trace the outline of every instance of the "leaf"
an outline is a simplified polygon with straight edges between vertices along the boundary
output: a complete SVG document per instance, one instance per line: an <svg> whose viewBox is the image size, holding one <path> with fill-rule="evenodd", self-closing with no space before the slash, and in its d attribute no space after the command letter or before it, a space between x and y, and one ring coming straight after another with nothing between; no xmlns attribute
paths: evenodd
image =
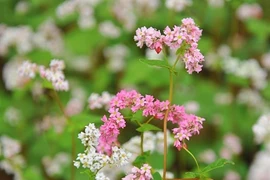
<svg viewBox="0 0 270 180"><path fill-rule="evenodd" d="M142 124L139 128L135 129L139 132L143 132L148 131L154 130L152 131L157 131L162 130L160 128L151 124Z"/></svg>
<svg viewBox="0 0 270 180"><path fill-rule="evenodd" d="M150 151L147 151L145 152L141 155L137 156L133 163L134 166L139 167L140 167L147 162L148 155L149 157L150 155Z"/></svg>
<svg viewBox="0 0 270 180"><path fill-rule="evenodd" d="M155 60L143 59L139 59L140 61L146 64L151 66L155 66L164 68L171 69L171 67L166 61L162 60Z"/></svg>
<svg viewBox="0 0 270 180"><path fill-rule="evenodd" d="M190 46L191 45L189 45L184 41L180 47L180 48L177 49L176 54L177 55L183 56L185 52Z"/></svg>
<svg viewBox="0 0 270 180"><path fill-rule="evenodd" d="M143 120L142 111L143 110L138 110L137 112L133 114L132 118L129 120L133 121L137 121L141 122Z"/></svg>
<svg viewBox="0 0 270 180"><path fill-rule="evenodd" d="M220 159L219 159L207 166L202 170L202 174L203 172L204 174L218 168L220 168L227 164L231 164L234 165L234 162L233 162L229 160L223 159L224 158Z"/></svg>
<svg viewBox="0 0 270 180"><path fill-rule="evenodd" d="M162 180L162 178L159 172L155 172L153 175L153 179L156 180Z"/></svg>
<svg viewBox="0 0 270 180"><path fill-rule="evenodd" d="M44 80L42 83L42 85L44 88L53 89L54 89L52 83L50 81Z"/></svg>
<svg viewBox="0 0 270 180"><path fill-rule="evenodd" d="M201 174L200 173L192 172L186 172L185 175L185 177L190 178L199 178Z"/></svg>

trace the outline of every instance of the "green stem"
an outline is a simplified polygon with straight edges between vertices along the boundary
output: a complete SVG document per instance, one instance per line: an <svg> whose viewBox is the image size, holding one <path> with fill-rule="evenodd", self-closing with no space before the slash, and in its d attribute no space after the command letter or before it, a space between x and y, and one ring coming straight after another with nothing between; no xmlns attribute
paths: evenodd
<svg viewBox="0 0 270 180"><path fill-rule="evenodd" d="M69 118L66 114L64 108L64 107L56 91L54 90L53 89L54 97L55 99L58 106L59 106L60 110L65 118L67 123L70 125L71 125L71 122ZM71 142L72 144L71 155L73 161L76 158L76 149L75 132L73 128L72 127L71 138ZM75 180L75 168L73 164L73 162L72 160L71 163L71 180Z"/></svg>
<svg viewBox="0 0 270 180"><path fill-rule="evenodd" d="M141 140L140 145L141 151L141 155L143 155L144 151L143 145L144 141L144 133L142 131L141 136Z"/></svg>
<svg viewBox="0 0 270 180"><path fill-rule="evenodd" d="M150 117L152 118L148 118L150 119L146 121L146 125L147 124L152 120L153 120L154 117Z"/></svg>
<svg viewBox="0 0 270 180"><path fill-rule="evenodd" d="M191 155L195 162L199 172L201 172L199 165L194 155L185 147L182 148Z"/></svg>
<svg viewBox="0 0 270 180"><path fill-rule="evenodd" d="M165 113L164 121L163 125L164 141L164 151L163 168L163 180L166 180L167 163L167 124L168 116L170 108L170 105L172 101L173 91L173 73L174 72L170 71L170 75L169 88L169 106L166 112Z"/></svg>

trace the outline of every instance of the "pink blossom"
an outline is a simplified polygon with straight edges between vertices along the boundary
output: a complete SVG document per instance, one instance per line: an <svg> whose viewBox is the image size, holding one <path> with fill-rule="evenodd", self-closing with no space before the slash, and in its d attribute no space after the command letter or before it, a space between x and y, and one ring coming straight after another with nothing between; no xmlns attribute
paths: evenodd
<svg viewBox="0 0 270 180"><path fill-rule="evenodd" d="M99 151L104 151L108 154L112 153L111 146L118 143L117 138L120 133L120 129L126 128L126 122L121 112L122 109L130 109L135 114L138 110L142 110L142 116L147 117L153 117L156 119L163 120L166 112L169 108L168 120L179 127L173 129L175 140L175 146L180 150L185 144L185 140L189 140L192 135L199 134L199 130L202 129L202 124L204 119L196 116L192 114L186 114L184 106L174 105L170 105L169 101L161 101L157 99L150 95L143 96L134 90L130 91L121 90L115 97L111 99L110 103L110 107L108 111L110 113L109 117L103 115L102 120L104 123L100 128L101 135L99 141Z"/></svg>
<svg viewBox="0 0 270 180"><path fill-rule="evenodd" d="M158 54L162 49L165 44L172 49L178 49L183 46L186 48L184 54L181 54L186 68L189 74L193 73L194 71L198 73L202 70L202 63L204 60L204 56L200 52L198 48L198 42L203 31L199 29L192 18L186 18L182 20L182 26L174 26L173 31L167 26L163 31L164 35L161 35L160 31L155 29L152 27L148 28L144 27L136 29L136 35L134 36L134 40L137 41L137 46L142 48L144 44L151 49L154 49Z"/></svg>
<svg viewBox="0 0 270 180"><path fill-rule="evenodd" d="M134 167L132 168L132 172L133 173L129 174L123 178L121 179L124 180L152 180L153 178L151 174L151 169L152 167L147 164L144 164L140 169L136 167Z"/></svg>

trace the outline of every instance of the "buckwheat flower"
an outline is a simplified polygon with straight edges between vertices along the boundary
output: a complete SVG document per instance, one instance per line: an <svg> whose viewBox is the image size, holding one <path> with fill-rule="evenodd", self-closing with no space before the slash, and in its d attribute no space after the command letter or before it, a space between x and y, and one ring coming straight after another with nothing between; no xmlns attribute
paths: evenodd
<svg viewBox="0 0 270 180"><path fill-rule="evenodd" d="M187 6L191 6L192 4L192 0L166 0L165 4L168 9L171 9L177 11L175 12L180 12L184 10Z"/></svg>
<svg viewBox="0 0 270 180"><path fill-rule="evenodd" d="M195 113L199 111L200 107L199 103L195 101L189 101L184 104L186 112L191 113Z"/></svg>
<svg viewBox="0 0 270 180"><path fill-rule="evenodd" d="M61 79L52 83L53 86L56 91L68 91L69 89L69 85L68 81L65 81Z"/></svg>
<svg viewBox="0 0 270 180"><path fill-rule="evenodd" d="M211 149L207 149L205 150L199 154L199 157L200 161L204 162L205 163L209 164L215 161L217 157L216 158L216 153Z"/></svg>
<svg viewBox="0 0 270 180"><path fill-rule="evenodd" d="M152 167L147 164L144 164L140 169L136 167L134 167L132 168L132 172L133 173L129 174L123 178L121 179L124 180L137 180L135 179L149 180L153 179L152 175L151 174L151 169Z"/></svg>
<svg viewBox="0 0 270 180"><path fill-rule="evenodd" d="M105 48L103 54L104 52L104 55L108 61L107 67L113 72L119 72L123 70L125 66L125 61L129 53L129 51L127 47L125 45L121 44L118 44L113 46Z"/></svg>
<svg viewBox="0 0 270 180"><path fill-rule="evenodd" d="M5 112L4 115L5 119L10 125L14 126L18 124L21 118L21 112L20 110L16 108L11 106L12 107L8 107Z"/></svg>
<svg viewBox="0 0 270 180"><path fill-rule="evenodd" d="M36 73L37 69L37 65L34 63L32 63L27 60L28 61L24 61L18 70L19 75L22 76L31 78L35 78Z"/></svg>
<svg viewBox="0 0 270 180"><path fill-rule="evenodd" d="M253 125L252 129L255 136L255 140L257 144L266 143L270 143L270 114L265 114L261 116L260 116L257 122Z"/></svg>
<svg viewBox="0 0 270 180"><path fill-rule="evenodd" d="M234 134L230 133L227 133L224 137L223 142L225 147L226 147L234 154L240 154L242 152L242 148L241 143L239 137Z"/></svg>
<svg viewBox="0 0 270 180"><path fill-rule="evenodd" d="M111 38L116 38L120 36L120 29L110 21L105 21L99 24L99 31L103 36Z"/></svg>
<svg viewBox="0 0 270 180"><path fill-rule="evenodd" d="M263 67L269 71L270 71L270 52L268 53L267 53L263 55L261 60Z"/></svg>
<svg viewBox="0 0 270 180"><path fill-rule="evenodd" d="M29 10L29 3L26 1L20 1L16 4L15 9L15 11L20 14L24 14L28 12Z"/></svg>
<svg viewBox="0 0 270 180"><path fill-rule="evenodd" d="M56 154L53 158L48 156L44 156L42 159L42 164L44 165L46 174L51 177L52 177L61 173L62 171L63 173L64 167L65 167L69 164L70 158L68 154L63 152L59 152L61 153Z"/></svg>
<svg viewBox="0 0 270 180"><path fill-rule="evenodd" d="M265 104L263 99L257 90L249 89L242 89L237 96L237 102L241 104L244 104L250 107L255 108L255 110L258 110L263 109L264 105Z"/></svg>
<svg viewBox="0 0 270 180"><path fill-rule="evenodd" d="M226 172L224 177L223 180L241 180L241 177L239 173L235 171L230 170Z"/></svg>
<svg viewBox="0 0 270 180"><path fill-rule="evenodd" d="M88 99L89 107L91 110L95 109L99 109L103 108L107 109L109 108L109 104L111 100L113 97L113 95L109 94L109 93L105 91L100 95L96 93L92 93Z"/></svg>
<svg viewBox="0 0 270 180"><path fill-rule="evenodd" d="M228 105L232 103L233 101L233 95L231 93L227 92L223 92L221 93L217 93L214 98L214 102L219 105Z"/></svg>
<svg viewBox="0 0 270 180"><path fill-rule="evenodd" d="M259 151L256 155L249 169L248 175L247 178L249 180L260 179L264 180L262 179L268 180L270 176L270 170L269 172L270 166L270 155L269 151Z"/></svg>
<svg viewBox="0 0 270 180"><path fill-rule="evenodd" d="M73 98L71 99L70 99L65 108L65 114L68 116L72 116L80 113L80 111L81 113L84 107L84 102L78 98Z"/></svg>
<svg viewBox="0 0 270 180"><path fill-rule="evenodd" d="M236 14L239 19L243 21L250 18L259 18L261 17L263 13L262 9L260 5L256 3L251 4L245 3L244 3L236 10Z"/></svg>
<svg viewBox="0 0 270 180"><path fill-rule="evenodd" d="M48 51L53 55L57 55L57 56L61 55L64 49L64 44L62 34L60 30L52 19L49 19L45 21L38 27L38 30L34 33L33 38L33 43L36 48L42 49Z"/></svg>
<svg viewBox="0 0 270 180"><path fill-rule="evenodd" d="M109 178L104 175L104 173L100 172L99 171L96 175L95 180L111 180Z"/></svg>
<svg viewBox="0 0 270 180"><path fill-rule="evenodd" d="M19 142L19 141L16 140L9 137L5 135L4 135L0 137L0 143L2 146L2 153L5 158L11 158L15 155L19 153L21 150L21 146Z"/></svg>

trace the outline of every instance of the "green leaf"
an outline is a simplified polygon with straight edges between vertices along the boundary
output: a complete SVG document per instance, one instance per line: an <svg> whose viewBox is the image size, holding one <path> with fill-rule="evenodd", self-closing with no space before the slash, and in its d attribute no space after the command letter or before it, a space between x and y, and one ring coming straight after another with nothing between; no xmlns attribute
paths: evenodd
<svg viewBox="0 0 270 180"><path fill-rule="evenodd" d="M186 172L185 175L185 177L190 178L198 178L202 175L200 173L194 172Z"/></svg>
<svg viewBox="0 0 270 180"><path fill-rule="evenodd" d="M141 122L143 120L142 111L143 110L138 110L137 112L133 114L132 118L129 120L133 121L137 121Z"/></svg>
<svg viewBox="0 0 270 180"><path fill-rule="evenodd" d="M147 151L145 152L141 155L137 156L133 163L133 165L140 168L143 164L147 163L147 159L150 155L150 151Z"/></svg>
<svg viewBox="0 0 270 180"><path fill-rule="evenodd" d="M233 162L229 160L223 159L224 158L220 159L219 159L207 166L202 170L202 174L203 172L204 174L218 168L220 168L227 164L231 164L234 165L234 162Z"/></svg>
<svg viewBox="0 0 270 180"><path fill-rule="evenodd" d="M155 172L153 175L153 179L156 180L162 180L162 178L160 174L161 173Z"/></svg>
<svg viewBox="0 0 270 180"><path fill-rule="evenodd" d="M181 47L177 49L176 54L176 55L180 55L183 56L185 52L190 46L191 45L189 45L185 42L183 42L181 46L179 46Z"/></svg>
<svg viewBox="0 0 270 180"><path fill-rule="evenodd" d="M139 132L152 131L150 130L157 131L162 130L160 128L151 124L142 124L141 127L137 128L136 130Z"/></svg>
<svg viewBox="0 0 270 180"><path fill-rule="evenodd" d="M52 83L46 80L45 79L42 83L42 85L44 88L53 89L54 89Z"/></svg>
<svg viewBox="0 0 270 180"><path fill-rule="evenodd" d="M146 64L151 66L155 66L165 68L171 69L171 67L166 61L162 60L155 60L143 59L139 59L140 61Z"/></svg>

